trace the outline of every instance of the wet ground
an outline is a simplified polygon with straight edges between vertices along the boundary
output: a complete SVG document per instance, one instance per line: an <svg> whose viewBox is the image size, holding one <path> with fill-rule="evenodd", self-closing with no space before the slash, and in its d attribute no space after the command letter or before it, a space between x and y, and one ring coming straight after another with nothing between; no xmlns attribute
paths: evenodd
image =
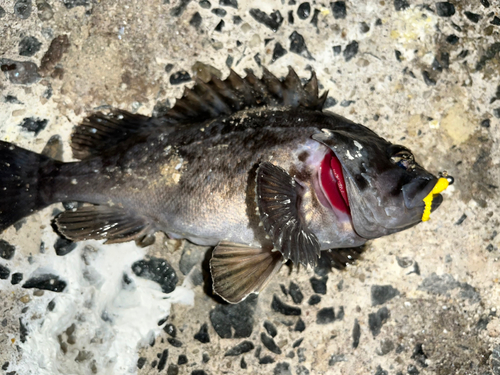
<svg viewBox="0 0 500 375"><path fill-rule="evenodd" d="M322 269L293 271L284 267L271 285L258 297L233 306L222 304L208 293L205 248L168 240L160 233L154 246L141 250L130 244L107 246L93 241L76 246L57 237L50 225L51 217L66 208L58 204L30 217L0 235L0 365L5 374L221 374L259 373L282 374L500 374L499 194L500 178L500 10L498 1L415 2L410 0L325 2L215 0L189 1L106 1L72 0L55 1L0 0L0 138L31 150L43 152L66 161L72 160L69 144L71 129L93 111L115 107L147 115L164 113L196 76L206 78L210 72L225 78L230 68L243 75L246 67L260 75L262 65L281 78L292 65L302 79L315 70L324 90L329 90L328 109L365 125L389 140L409 146L423 166L434 172L446 170L455 177L455 184L444 193L444 202L428 222L401 233L369 242L362 260L342 272Z"/></svg>

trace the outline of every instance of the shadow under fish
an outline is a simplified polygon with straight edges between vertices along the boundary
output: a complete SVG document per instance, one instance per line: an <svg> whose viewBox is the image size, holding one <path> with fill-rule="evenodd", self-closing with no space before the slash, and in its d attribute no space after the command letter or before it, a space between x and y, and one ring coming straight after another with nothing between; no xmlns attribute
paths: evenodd
<svg viewBox="0 0 500 375"><path fill-rule="evenodd" d="M82 161L64 163L0 141L0 231L38 210L57 202L77 201L91 204L60 213L55 220L58 231L72 241L94 239L114 243L134 240L142 246L153 243L155 231L163 231L173 238L185 238L197 244L215 246L210 263L214 292L230 303L240 302L250 294L260 292L288 259L294 264L315 267L319 260L341 268L356 258L359 253L356 249L368 240L401 231L426 220L442 201L441 193L452 181L451 176L438 178L421 167L407 148L390 143L364 126L322 109L328 93L318 96L318 84L315 73L304 86L292 68L281 81L264 68L261 80L248 70L244 79L232 71L224 81L212 76L208 83L198 79L163 117L153 118L114 109L108 114L96 113L85 119L74 131L71 138L73 156Z"/></svg>

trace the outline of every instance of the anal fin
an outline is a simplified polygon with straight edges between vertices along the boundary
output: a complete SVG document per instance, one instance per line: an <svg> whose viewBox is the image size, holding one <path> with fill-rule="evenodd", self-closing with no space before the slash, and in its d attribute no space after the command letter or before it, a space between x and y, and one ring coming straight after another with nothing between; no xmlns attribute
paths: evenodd
<svg viewBox="0 0 500 375"><path fill-rule="evenodd" d="M100 240L106 240L106 244L125 242L135 239L137 244L146 246L154 242L151 239L154 229L147 218L132 213L128 210L118 206L98 205L86 206L79 208L74 211L66 211L58 215L55 222L60 233L69 239L74 241L78 241L91 239Z"/></svg>
<svg viewBox="0 0 500 375"><path fill-rule="evenodd" d="M243 301L250 293L257 293L261 291L278 271L281 267L283 258L279 252L274 252L269 249L254 247L227 242L222 242L214 249L210 264L214 292L225 300L230 303L237 303Z"/></svg>

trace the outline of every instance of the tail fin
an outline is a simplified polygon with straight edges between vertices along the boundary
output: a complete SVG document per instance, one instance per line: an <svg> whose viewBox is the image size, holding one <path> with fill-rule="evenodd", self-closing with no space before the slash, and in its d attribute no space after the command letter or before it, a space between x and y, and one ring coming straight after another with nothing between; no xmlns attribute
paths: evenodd
<svg viewBox="0 0 500 375"><path fill-rule="evenodd" d="M44 176L55 167L55 161L47 157L18 147L12 144L6 142L0 141L0 232L21 219L45 207L50 204L44 191L47 191L47 187L40 183Z"/></svg>

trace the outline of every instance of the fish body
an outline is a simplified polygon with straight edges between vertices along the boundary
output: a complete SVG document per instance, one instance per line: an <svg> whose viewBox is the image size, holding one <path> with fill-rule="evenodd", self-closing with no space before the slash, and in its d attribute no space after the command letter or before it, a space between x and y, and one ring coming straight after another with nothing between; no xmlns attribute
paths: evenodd
<svg viewBox="0 0 500 375"><path fill-rule="evenodd" d="M424 198L429 196L434 210L441 201L440 196L431 192L438 179L415 163L409 149L389 143L367 128L332 113L320 111L326 96L318 97L316 76L303 86L291 69L285 80L280 81L266 70L261 80L249 73L244 80L232 72L225 82L214 78L208 83L198 81L165 117L154 119L117 110L108 115L94 114L77 127L72 137L73 154L80 162L62 163L0 141L0 185L5 194L0 199L0 231L34 211L56 202L75 201L91 203L74 211L66 211L56 218L57 229L71 240L104 239L108 242L121 242L134 239L144 245L151 243L155 232L162 231L174 238L185 238L197 244L216 246L211 263L215 292L230 302L239 302L250 293L260 291L286 260L313 267L322 255L338 262L338 255L332 249L357 247L372 239L408 228L420 222L425 208Z"/></svg>

